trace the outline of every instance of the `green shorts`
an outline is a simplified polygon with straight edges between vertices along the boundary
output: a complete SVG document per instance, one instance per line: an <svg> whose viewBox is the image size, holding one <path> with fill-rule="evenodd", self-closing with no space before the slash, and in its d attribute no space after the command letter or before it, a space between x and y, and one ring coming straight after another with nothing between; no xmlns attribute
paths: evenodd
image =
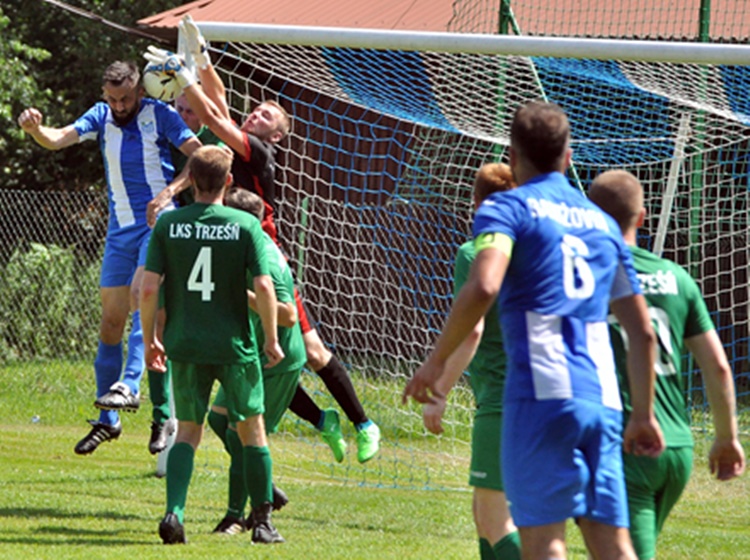
<svg viewBox="0 0 750 560"><path fill-rule="evenodd" d="M475 415L472 433L472 450L469 483L472 487L485 488L500 491L505 491L502 481L500 452L501 448L502 414L498 413L488 413Z"/></svg>
<svg viewBox="0 0 750 560"><path fill-rule="evenodd" d="M172 374L175 409L177 419L202 424L207 412L214 380L218 380L225 392L225 400L229 421L235 423L241 422L250 417L264 414L264 389L259 362L256 360L245 364L194 364L178 362L172 362Z"/></svg>
<svg viewBox="0 0 750 560"><path fill-rule="evenodd" d="M623 453L624 470L627 489L631 537L639 560L649 560L656 556L655 550L657 537L663 526L669 513L677 502L687 484L693 465L693 447L667 448L658 458L652 458Z"/></svg>
<svg viewBox="0 0 750 560"><path fill-rule="evenodd" d="M275 433L282 418L291 403L299 383L300 369L295 371L284 373L278 373L269 377L264 377L264 421L267 434ZM226 396L222 387L220 387L214 399L213 406L226 408Z"/></svg>

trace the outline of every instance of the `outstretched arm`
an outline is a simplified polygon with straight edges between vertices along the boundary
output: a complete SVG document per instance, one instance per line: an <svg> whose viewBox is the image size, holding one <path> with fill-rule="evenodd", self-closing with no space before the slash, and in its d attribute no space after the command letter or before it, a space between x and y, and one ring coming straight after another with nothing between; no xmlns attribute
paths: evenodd
<svg viewBox="0 0 750 560"><path fill-rule="evenodd" d="M230 119L226 97L225 86L212 65L207 43L191 15L187 13L178 25L185 38L188 50L196 63L202 87L207 97L212 101L223 116Z"/></svg>
<svg viewBox="0 0 750 560"><path fill-rule="evenodd" d="M42 113L36 108L27 108L22 112L18 118L18 124L25 132L32 136L39 145L50 150L57 150L65 148L78 142L79 137L77 132L72 124L62 128L57 128L47 127L42 125L43 117Z"/></svg>
<svg viewBox="0 0 750 560"><path fill-rule="evenodd" d="M719 480L729 480L743 473L745 466L745 459L743 449L738 439L735 409L735 394L733 377L721 341L714 329L705 333L685 339L686 345L694 356L702 372L715 427L715 440L709 454L709 464L711 473L716 475Z"/></svg>

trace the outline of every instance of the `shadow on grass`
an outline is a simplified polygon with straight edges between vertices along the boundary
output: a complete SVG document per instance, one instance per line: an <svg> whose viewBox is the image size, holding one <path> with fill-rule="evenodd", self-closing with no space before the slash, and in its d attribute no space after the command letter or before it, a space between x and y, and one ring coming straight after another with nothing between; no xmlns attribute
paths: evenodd
<svg viewBox="0 0 750 560"><path fill-rule="evenodd" d="M144 518L141 516L112 511L87 512L67 511L58 509L46 508L30 508L19 507L15 508L0 508L0 519L16 517L24 519L28 519L32 518L39 519L88 519L94 517L117 521L139 521Z"/></svg>

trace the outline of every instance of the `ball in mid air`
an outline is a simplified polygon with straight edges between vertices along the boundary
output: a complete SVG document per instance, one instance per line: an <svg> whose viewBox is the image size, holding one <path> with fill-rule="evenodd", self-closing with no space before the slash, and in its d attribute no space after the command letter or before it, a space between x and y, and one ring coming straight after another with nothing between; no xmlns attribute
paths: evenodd
<svg viewBox="0 0 750 560"><path fill-rule="evenodd" d="M144 68L143 75L143 85L148 95L156 99L166 102L171 102L180 95L182 90L174 76L166 73L160 65L150 63Z"/></svg>

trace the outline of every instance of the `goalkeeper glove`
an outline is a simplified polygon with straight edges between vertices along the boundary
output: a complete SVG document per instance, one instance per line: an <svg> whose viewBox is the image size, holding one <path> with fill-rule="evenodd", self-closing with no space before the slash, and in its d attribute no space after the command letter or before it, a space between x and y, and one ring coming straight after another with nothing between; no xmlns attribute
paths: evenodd
<svg viewBox="0 0 750 560"><path fill-rule="evenodd" d="M176 54L150 45L147 52L143 56L152 64L158 67L167 75L176 79L180 87L184 89L196 83L196 79L193 73L185 64L184 59Z"/></svg>
<svg viewBox="0 0 750 560"><path fill-rule="evenodd" d="M207 44L198 27L195 23L190 14L186 14L180 22L179 27L183 34L186 40L188 50L196 64L199 68L204 69L211 64L210 56L207 48Z"/></svg>

